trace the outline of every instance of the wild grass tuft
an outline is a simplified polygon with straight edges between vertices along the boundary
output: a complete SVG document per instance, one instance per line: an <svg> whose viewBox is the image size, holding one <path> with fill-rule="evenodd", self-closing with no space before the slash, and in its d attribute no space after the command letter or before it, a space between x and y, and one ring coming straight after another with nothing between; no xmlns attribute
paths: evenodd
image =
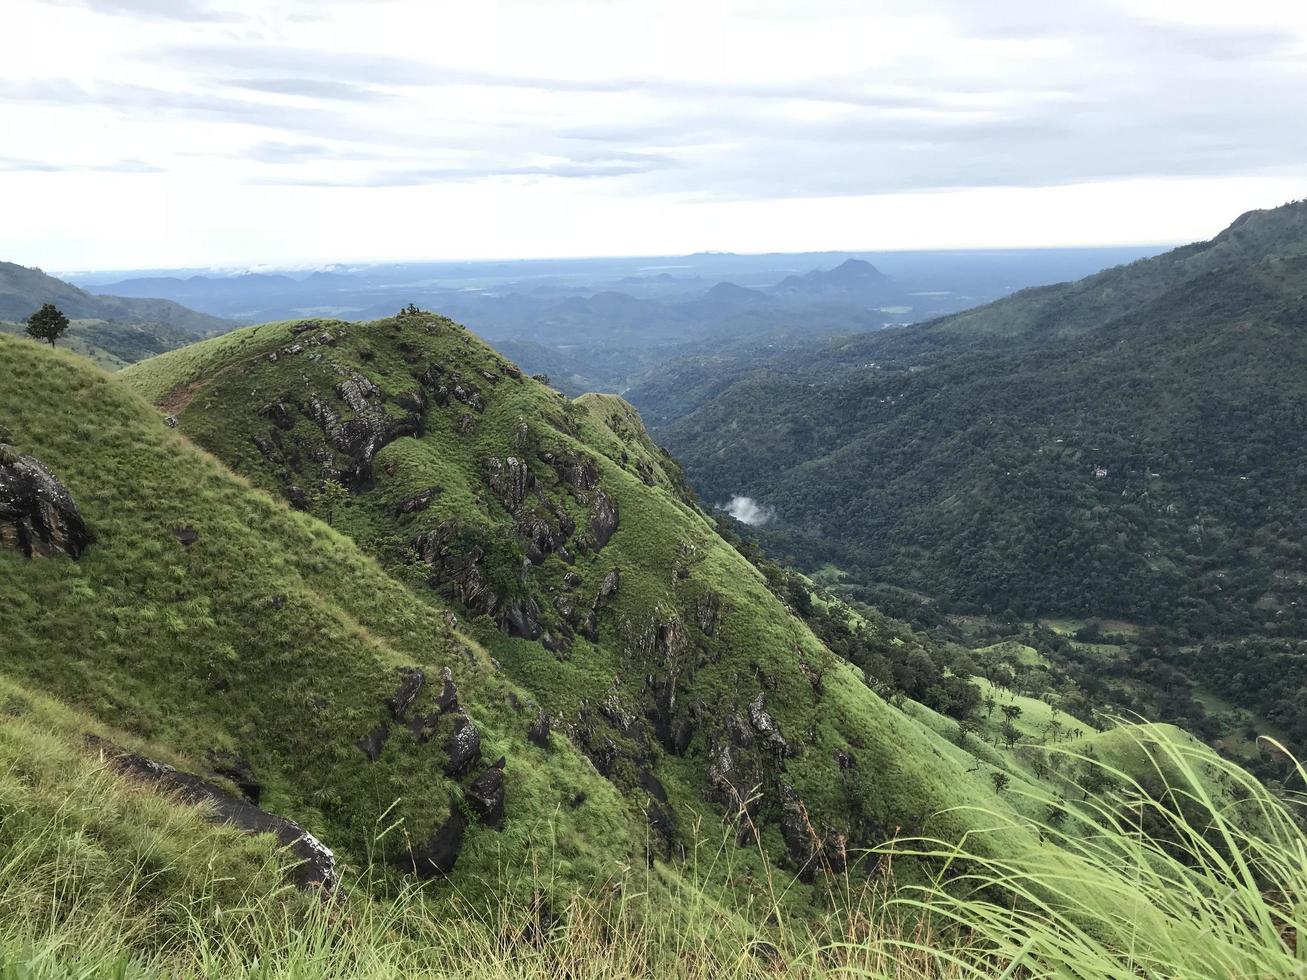
<svg viewBox="0 0 1307 980"><path fill-rule="evenodd" d="M949 948L928 949L896 935L877 940L882 947L923 953L969 977L1182 978L1283 978L1307 976L1307 850L1301 793L1273 794L1244 770L1195 743L1153 726L1122 725L1113 732L1144 765L1121 767L1073 749L1054 749L1079 768L1079 781L1066 781L1060 793L1024 789L1048 816L1032 823L1047 845L1032 855L996 857L972 846L925 839L898 841L884 848L884 853L936 862L940 870L933 882L900 888L890 904L952 926L958 938ZM1010 814L985 813L997 827L1011 819ZM1300 787L1307 779L1301 764L1293 763Z"/></svg>

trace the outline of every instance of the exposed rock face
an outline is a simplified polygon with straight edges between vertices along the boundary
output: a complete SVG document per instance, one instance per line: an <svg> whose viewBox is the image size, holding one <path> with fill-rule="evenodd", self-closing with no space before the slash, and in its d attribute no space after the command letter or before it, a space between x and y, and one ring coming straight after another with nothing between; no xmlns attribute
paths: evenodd
<svg viewBox="0 0 1307 980"><path fill-rule="evenodd" d="M446 747L448 761L444 769L446 775L452 777L463 774L480 758L481 742L479 731L470 718L464 713L460 713L455 719L454 728Z"/></svg>
<svg viewBox="0 0 1307 980"><path fill-rule="evenodd" d="M502 829L505 815L505 797L504 774L506 759L501 756L497 762L478 777L465 792L464 798L469 808L481 821L496 829Z"/></svg>
<svg viewBox="0 0 1307 980"><path fill-rule="evenodd" d="M762 738L765 744L781 759L791 754L791 748L783 737L777 725L765 708L764 695L760 692L749 706L749 713L750 723L754 729Z"/></svg>
<svg viewBox="0 0 1307 980"><path fill-rule="evenodd" d="M29 557L51 557L61 554L76 559L83 553L93 538L67 488L36 458L18 453L13 447L0 444L0 546L12 548Z"/></svg>
<svg viewBox="0 0 1307 980"><path fill-rule="evenodd" d="M534 485L534 479L524 460L514 456L501 458L491 457L483 461L482 467L488 484L507 510L513 513L517 511Z"/></svg>
<svg viewBox="0 0 1307 980"><path fill-rule="evenodd" d="M481 563L484 557L484 548L470 539L457 521L451 520L443 523L434 530L419 535L414 541L414 547L421 559L431 567L433 573L428 583L448 598L454 599L475 613L494 614L500 598L486 583Z"/></svg>
<svg viewBox="0 0 1307 980"><path fill-rule="evenodd" d="M601 489L595 489L590 513L589 526L598 548L606 544L618 527L618 511L616 501L611 498Z"/></svg>
<svg viewBox="0 0 1307 980"><path fill-rule="evenodd" d="M406 667L397 670L401 678L400 683L394 694L387 698L386 704L394 718L399 719L412 704L421 691L425 681L424 671L417 667Z"/></svg>
<svg viewBox="0 0 1307 980"><path fill-rule="evenodd" d="M211 769L214 774L230 780L250 802L257 805L260 801L263 787L256 777L250 764L243 756L233 753L215 753L210 756Z"/></svg>
<svg viewBox="0 0 1307 980"><path fill-rule="evenodd" d="M527 737L533 743L547 751L550 747L550 738L551 726L547 714L542 710L537 719L528 730Z"/></svg>
<svg viewBox="0 0 1307 980"><path fill-rule="evenodd" d="M333 852L295 821L269 813L205 780L134 753L126 752L108 742L88 735L88 743L102 754L116 771L154 785L190 804L206 803L211 805L216 819L250 833L272 833L302 862L292 873L292 878L300 888L318 887L328 891L336 885L337 877Z"/></svg>
<svg viewBox="0 0 1307 980"><path fill-rule="evenodd" d="M428 879L447 875L453 871L460 852L467 821L456 799L451 799L449 816L439 829L421 845L396 859L397 864L421 878Z"/></svg>

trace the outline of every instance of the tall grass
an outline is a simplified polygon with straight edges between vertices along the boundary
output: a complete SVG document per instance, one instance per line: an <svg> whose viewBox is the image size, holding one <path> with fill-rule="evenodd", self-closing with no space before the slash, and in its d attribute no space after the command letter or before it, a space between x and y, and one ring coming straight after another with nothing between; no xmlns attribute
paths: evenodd
<svg viewBox="0 0 1307 980"><path fill-rule="evenodd" d="M890 904L952 926L953 943L932 949L894 935L876 941L885 950L900 949L926 955L966 977L1093 978L1307 978L1307 838L1304 834L1301 791L1273 794L1237 765L1220 759L1199 744L1146 726L1123 725L1113 734L1127 741L1128 768L1072 749L1057 750L1080 776L1064 781L1060 792L1027 791L1049 817L1032 822L1046 843L1036 854L994 857L971 845L924 839L894 842L884 852L936 863L940 871L929 884L899 887ZM1307 785L1307 775L1297 762L1295 786ZM1007 821L1000 813L985 813L998 827Z"/></svg>
<svg viewBox="0 0 1307 980"><path fill-rule="evenodd" d="M79 839L97 831L73 802L58 820L21 820L0 811L0 980L68 980L73 977L166 978L232 977L265 980L425 977L615 980L625 978L859 977L928 980L981 977L1060 978L1307 978L1307 844L1296 794L1273 794L1240 769L1198 745L1142 725L1116 731L1122 749L1109 760L1064 747L1066 777L1057 788L1023 790L1048 816L1031 822L1045 842L1028 853L996 856L975 835L960 842L903 838L877 849L877 872L824 876L827 912L815 918L794 918L783 893L793 884L783 873L749 885L766 896L762 908L736 909L696 881L742 874L732 866L736 836L699 828L697 847L675 868L655 864L618 882L601 882L552 906L549 868L520 869L539 889L505 888L499 903L460 899L455 881L399 887L387 876L353 875L333 902L272 886L258 862L242 881L214 855L197 866L191 854L178 857L188 868L162 867L139 854L113 882L87 865ZM112 798L125 792L120 782L87 770L88 788ZM935 870L930 878L890 873L903 861ZM147 874L170 885L142 903ZM983 812L997 830L1018 818Z"/></svg>

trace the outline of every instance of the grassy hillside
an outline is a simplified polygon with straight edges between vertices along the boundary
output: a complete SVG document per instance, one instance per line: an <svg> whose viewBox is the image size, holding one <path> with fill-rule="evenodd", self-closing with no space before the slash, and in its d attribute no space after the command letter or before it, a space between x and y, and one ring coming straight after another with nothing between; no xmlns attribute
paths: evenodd
<svg viewBox="0 0 1307 980"><path fill-rule="evenodd" d="M905 827L961 828L957 816L936 817L965 794L992 792L981 778L965 775L932 734L908 722L867 687L862 672L837 659L772 593L763 574L717 535L711 522L689 502L675 463L656 449L631 407L613 396L585 396L573 402L523 375L460 326L439 317L421 314L364 324L329 322L267 324L150 360L123 373L127 381L178 419L179 429L254 484L317 512L362 546L427 602L451 601L474 639L650 821L656 851L674 855L686 847L695 814L744 810L781 866L806 874ZM371 444L340 437L349 425L381 435ZM815 830L798 832L801 812Z"/></svg>
<svg viewBox="0 0 1307 980"><path fill-rule="evenodd" d="M22 322L45 303L54 303L72 320L104 320L122 324L158 326L183 330L196 337L224 331L230 327L228 320L191 310L171 300L94 295L36 269L9 262L0 262L0 320Z"/></svg>
<svg viewBox="0 0 1307 980"><path fill-rule="evenodd" d="M194 342L195 334L182 328L156 324L134 324L95 319L73 319L66 334L58 340L58 345L87 358L106 370L116 370L127 365ZM0 321L0 332L17 336L26 336L26 323Z"/></svg>
<svg viewBox="0 0 1307 980"><path fill-rule="evenodd" d="M549 752L527 741L530 698L476 648L451 630L438 608L418 601L344 536L256 491L165 426L159 414L120 384L70 355L0 337L0 372L7 440L41 459L70 488L97 540L80 560L29 560L0 549L0 632L5 638L4 677L69 703L132 737L166 746L196 772L208 772L217 754L240 754L262 785L261 806L299 821L355 865L396 856L443 825L461 788L501 754L509 758L506 779L513 819L502 833L471 825L458 861L468 889L488 888L542 842L569 879L606 878L643 849L640 819L565 741L554 739ZM452 715L439 716L427 741L399 725L373 763L356 745L387 718L386 699L396 692L399 667L421 666L432 680L410 710L431 712L442 667L452 670L460 699L480 733L482 762L453 778L444 772ZM192 545L178 539L183 528L197 535Z"/></svg>
<svg viewBox="0 0 1307 980"><path fill-rule="evenodd" d="M944 865L919 842L969 839L977 863L1002 857L1085 879L1071 894L1085 900L1115 880L1039 840L1038 825L1062 779L1023 750L954 734L926 708L894 709L871 690L869 673L832 653L783 602L794 595L719 536L625 402L609 396L568 400L520 374L454 323L424 314L370 324L268 324L155 359L125 374L167 412L70 353L0 337L3 440L38 458L69 487L95 539L78 560L0 552L0 704L0 858L13 872L0 892L0 955L34 976L60 976L64 966L139 975L245 975L258 948L269 976L445 975L454 957L460 975L757 975L777 970L810 977L847 966L873 975L952 976L951 955L995 956L973 937L906 952L897 943L927 939L907 906L884 905L890 863L902 889ZM345 874L348 917L279 884L288 856L265 838L240 837L110 771L88 733L247 794L253 780L261 808L297 820L335 850ZM453 870L414 892L408 849L442 833L457 811L464 834ZM502 827L468 792L500 754L506 791ZM857 642L891 661L916 642L900 627L878 621ZM481 761L450 771L465 724L478 729ZM405 706L399 688L415 666L431 681ZM856 624L857 615L815 597L831 617ZM1151 768L1148 757L1128 760L1122 775ZM300 501L334 527L272 495Z"/></svg>

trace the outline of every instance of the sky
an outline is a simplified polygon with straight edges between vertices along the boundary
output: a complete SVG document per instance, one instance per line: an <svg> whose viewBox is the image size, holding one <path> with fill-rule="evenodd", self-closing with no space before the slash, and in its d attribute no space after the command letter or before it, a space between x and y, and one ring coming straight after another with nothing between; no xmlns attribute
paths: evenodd
<svg viewBox="0 0 1307 980"><path fill-rule="evenodd" d="M914 2L547 2L543 0L292 2L229 0L5 0L0 15L0 258L51 270L296 267L358 261L790 251L1166 243L1208 238L1244 211L1307 196L1307 3L1264 0L1078 0L918 0Z"/></svg>

